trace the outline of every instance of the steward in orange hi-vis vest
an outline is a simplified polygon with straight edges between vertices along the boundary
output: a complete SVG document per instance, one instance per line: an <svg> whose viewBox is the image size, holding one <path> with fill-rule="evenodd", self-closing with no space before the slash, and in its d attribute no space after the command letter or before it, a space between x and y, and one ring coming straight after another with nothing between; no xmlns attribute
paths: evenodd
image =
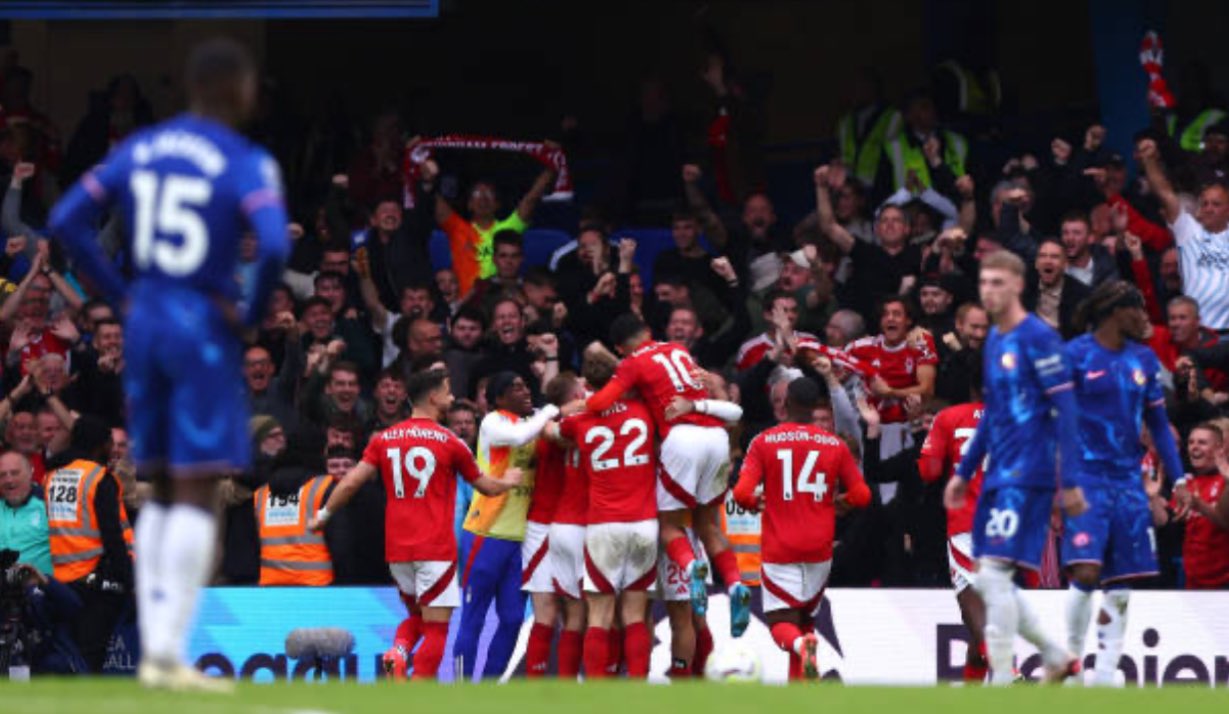
<svg viewBox="0 0 1229 714"><path fill-rule="evenodd" d="M754 586L760 585L761 558L761 515L740 505L734 500L732 491L726 493L724 505L721 511L721 528L736 555L742 582L747 585Z"/></svg>
<svg viewBox="0 0 1229 714"><path fill-rule="evenodd" d="M104 543L95 501L99 486L109 475L105 466L85 459L78 459L46 476L46 500L51 551L55 579L68 583L82 579L95 572L104 554ZM119 497L118 509L127 556L131 557L133 535L122 500L122 488L116 480Z"/></svg>
<svg viewBox="0 0 1229 714"><path fill-rule="evenodd" d="M295 491L288 493L273 493L267 485L261 487L253 494L260 544L260 570L259 585L329 586L334 580L333 566L323 533L309 531L307 524L323 505L332 487L338 481L333 476L325 475L308 479Z"/></svg>

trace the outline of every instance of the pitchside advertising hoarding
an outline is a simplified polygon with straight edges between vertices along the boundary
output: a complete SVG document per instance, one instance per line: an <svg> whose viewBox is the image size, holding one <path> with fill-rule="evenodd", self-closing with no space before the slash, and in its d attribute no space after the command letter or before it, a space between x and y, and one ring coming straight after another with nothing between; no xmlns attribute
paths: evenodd
<svg viewBox="0 0 1229 714"><path fill-rule="evenodd" d="M191 656L202 669L213 673L262 681L286 679L347 679L372 682L378 675L380 654L390 645L395 627L404 616L404 608L393 588L214 588L204 593L197 627L190 645ZM952 593L944 590L840 589L828 591L816 623L821 637L820 664L825 677L851 684L927 685L959 680L966 649L966 637ZM1200 684L1219 687L1229 686L1229 593L1143 592L1133 594L1123 660L1119 664L1127 685ZM284 650L285 635L297 627L342 627L355 634L355 654L322 668L286 657ZM787 657L773 644L756 598L755 616L743 642L761 657L766 682L780 683L786 680ZM1064 592L1036 591L1026 595L1052 633L1061 637L1064 624ZM651 678L662 682L669 662L669 625L657 607ZM728 600L714 595L708 616L718 647L728 642ZM1021 673L1034 677L1040 675L1039 656L1022 640L1017 645ZM506 676L514 676L521 666L529 625L527 620ZM446 682L454 679L450 659L446 656L441 675ZM1087 656L1096 650L1095 633L1090 626ZM488 639L494 623L490 621L482 642Z"/></svg>

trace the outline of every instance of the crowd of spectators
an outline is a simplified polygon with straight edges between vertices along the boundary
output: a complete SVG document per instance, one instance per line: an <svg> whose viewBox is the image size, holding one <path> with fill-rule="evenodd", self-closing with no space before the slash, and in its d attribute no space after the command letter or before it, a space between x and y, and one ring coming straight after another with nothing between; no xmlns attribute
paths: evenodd
<svg viewBox="0 0 1229 714"><path fill-rule="evenodd" d="M852 444L877 492L872 508L842 520L831 584L841 586L948 586L941 484L924 484L917 471L918 452L933 415L945 406L967 401L990 321L976 299L978 260L999 247L1016 252L1030 266L1025 305L1068 338L1081 332L1076 309L1094 286L1113 278L1131 281L1144 293L1153 327L1150 344L1163 362L1170 419L1181 437L1208 440L1207 422L1229 438L1229 278L1229 122L1204 122L1194 144L1185 128L1194 114L1159 114L1135 136L1135 156L1125 158L1106 149L1106 129L1097 124L992 165L965 136L993 117L941 106L934 91L914 91L896 106L879 92L872 72L859 74L863 100L841 119L831 155L812 172L810 213L786 219L767 190L748 97L716 56L703 74L712 95L706 156L687 156L656 85L646 87L624 158L630 188L617 206L577 205L571 219L551 225L570 237L546 262L526 260L535 214L555 177L550 168L518 188L482 179L462 182L446 150L422 164L410 210L401 160L409 139L394 114L376 116L368 141L308 194L323 197L293 206L293 256L257 337L242 356L256 466L225 481L223 545L214 584L256 584L261 577L256 490L293 498L315 475L343 476L372 433L407 417L406 375L441 362L458 398L447 423L473 447L490 376L507 369L520 374L539 402L551 376L578 369L582 351L627 311L641 315L659 339L683 343L705 369L724 376L746 417L734 433L736 458L755 434L782 419L785 384L805 371L818 370L830 390L830 427ZM108 471L116 486L95 497L120 501L122 521L137 516L146 493L126 455L123 327L114 308L92 297L41 227L60 190L131 131L154 120L132 78L114 80L62 149L59 131L29 102L29 71L11 67L4 76L0 131L0 173L3 177L0 335L3 363L0 541L45 575L54 575L45 519L34 518L53 472L83 455L74 445L85 419L110 427ZM1229 541L1229 520L1212 502L1223 489L1193 488L1167 473L1155 493L1163 587L1184 585L1183 554ZM382 487L372 481L326 533L335 584L385 583ZM1189 462L1196 475L1229 472L1227 449L1217 440ZM118 262L127 264L122 228L113 217L99 237ZM111 564L103 579L130 593L132 568ZM668 229L669 243L648 248L644 228ZM442 230L452 259L441 264L430 242ZM809 343L829 347L828 358L812 361ZM1040 584L1057 587L1062 575L1052 566ZM559 139L565 151L576 130L567 123ZM656 220L624 232L619 220Z"/></svg>

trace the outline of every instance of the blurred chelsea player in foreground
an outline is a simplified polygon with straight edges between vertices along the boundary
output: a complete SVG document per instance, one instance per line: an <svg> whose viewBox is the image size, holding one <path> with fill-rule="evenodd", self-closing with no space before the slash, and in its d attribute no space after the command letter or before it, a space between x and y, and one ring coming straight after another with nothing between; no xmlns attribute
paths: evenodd
<svg viewBox="0 0 1229 714"><path fill-rule="evenodd" d="M218 38L193 49L186 74L190 111L134 135L72 187L51 214L51 230L72 256L79 270L110 301L125 308L126 368L124 375L132 453L140 472L154 484L154 497L141 511L135 534L136 585L142 654L138 679L148 687L217 691L229 684L203 676L186 662L186 645L200 589L205 583L214 557L216 481L220 475L249 466L246 406L241 375L242 331L258 324L288 254L287 221L277 166L270 156L236 132L256 105L256 69L249 53L232 41ZM112 206L119 209L128 232L126 246L134 267L134 279L128 286L95 240L95 221ZM242 287L236 282L240 237L250 229L260 244L254 281Z"/></svg>
<svg viewBox="0 0 1229 714"><path fill-rule="evenodd" d="M1046 681L1060 681L1077 670L1076 659L1043 631L1035 614L1012 581L1017 566L1037 570L1048 534L1057 479L1061 504L1068 516L1075 516L1087 509L1080 485L1080 447L1077 409L1070 372L1058 333L1024 309L1020 301L1025 271L1021 258L1002 250L984 258L978 282L981 301L994 324L984 349L984 414L954 477L948 481L944 504L950 509L961 507L969 480L988 454L989 459L973 525L973 551L979 562L975 585L985 604L986 622L984 633L993 685L1009 684L1014 680L1013 647L1017 632L1042 652Z"/></svg>

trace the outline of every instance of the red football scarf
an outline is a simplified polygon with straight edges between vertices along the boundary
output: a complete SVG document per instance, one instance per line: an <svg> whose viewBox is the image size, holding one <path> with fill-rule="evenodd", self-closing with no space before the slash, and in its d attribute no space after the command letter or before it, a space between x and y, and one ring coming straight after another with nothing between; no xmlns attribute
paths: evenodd
<svg viewBox="0 0 1229 714"><path fill-rule="evenodd" d="M1161 40L1155 31L1150 31L1145 34L1141 43L1139 56L1141 64L1149 79L1147 99L1150 106L1160 109L1172 109L1175 105L1175 101L1162 74L1163 58L1163 48Z"/></svg>
<svg viewBox="0 0 1229 714"><path fill-rule="evenodd" d="M423 163L433 156L433 150L441 149L460 150L487 150L520 153L531 157L544 166L556 170L557 176L553 192L542 199L548 201L567 200L572 197L572 184L565 155L562 149L548 146L543 142L519 141L465 134L448 134L418 141L406 149L403 161L403 174L405 178L405 208L413 209L416 202L416 190Z"/></svg>
<svg viewBox="0 0 1229 714"><path fill-rule="evenodd" d="M806 350L811 350L829 359L834 365L857 375L867 381L871 380L878 374L878 370L871 364L860 359L842 350L824 345L815 340L804 339L799 341L797 348L799 352Z"/></svg>

